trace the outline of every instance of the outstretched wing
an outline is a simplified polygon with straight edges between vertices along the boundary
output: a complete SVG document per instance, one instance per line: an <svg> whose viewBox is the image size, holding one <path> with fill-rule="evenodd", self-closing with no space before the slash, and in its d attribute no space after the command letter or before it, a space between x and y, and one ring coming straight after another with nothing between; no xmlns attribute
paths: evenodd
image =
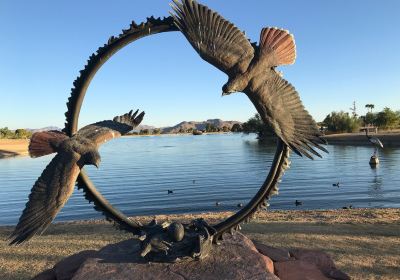
<svg viewBox="0 0 400 280"><path fill-rule="evenodd" d="M78 131L78 135L85 137L94 141L98 146L102 144L111 139L118 137L127 133L140 124L145 114L146 113L142 112L137 116L139 110L132 114L132 109L130 112L120 116L115 117L112 121L108 120L95 123L84 127Z"/></svg>
<svg viewBox="0 0 400 280"><path fill-rule="evenodd" d="M176 25L203 59L210 63L228 75L233 72L238 72L243 73L247 68L254 55L254 50L244 34L238 28L215 12L193 0L182 0L182 2L175 0L172 6L175 13L171 13L174 19Z"/></svg>
<svg viewBox="0 0 400 280"><path fill-rule="evenodd" d="M80 157L77 153L69 152L71 153L58 153L45 169L34 185L29 196L29 199L16 227L10 237L11 241L10 244L19 244L30 239L36 234L41 234L49 226L51 222L64 205L72 193L74 189L75 182L80 171L80 169L77 163Z"/></svg>
<svg viewBox="0 0 400 280"><path fill-rule="evenodd" d="M326 144L325 140L321 138L322 134L319 130L315 122L309 113L305 109L295 88L288 82L282 78L275 72L271 72L272 77L266 78L255 88L254 92L248 92L248 95L258 110L264 121L269 123L278 137L294 151L300 156L304 155L312 159L312 154L321 157L319 153L315 151L315 147L327 153L328 151L319 144Z"/></svg>

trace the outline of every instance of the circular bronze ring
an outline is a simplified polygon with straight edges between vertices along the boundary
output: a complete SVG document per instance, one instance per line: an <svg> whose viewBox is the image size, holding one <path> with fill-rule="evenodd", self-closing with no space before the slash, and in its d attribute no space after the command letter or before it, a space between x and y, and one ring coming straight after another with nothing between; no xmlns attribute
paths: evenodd
<svg viewBox="0 0 400 280"><path fill-rule="evenodd" d="M174 24L172 17L157 19L151 17L145 22L138 24L132 22L129 28L116 37L112 36L104 46L99 48L96 53L92 54L83 70L80 71L80 76L74 81L70 96L67 103L68 110L65 114L66 120L64 132L71 136L77 132L77 127L80 110L88 87L94 76L103 64L113 55L122 48L140 38L163 32L178 31ZM239 224L250 219L255 212L261 208L266 207L266 201L277 189L278 183L283 173L289 166L289 148L279 139L274 159L267 177L265 181L251 201L244 207L236 213L224 221L212 226L216 229L215 240L221 238L223 233L237 228ZM100 211L105 215L107 219L113 221L120 228L126 230L135 234L139 234L141 230L141 224L128 218L121 212L114 207L102 196L88 176L83 168L78 178L78 188L82 188L85 194L86 199L93 202L96 210Z"/></svg>

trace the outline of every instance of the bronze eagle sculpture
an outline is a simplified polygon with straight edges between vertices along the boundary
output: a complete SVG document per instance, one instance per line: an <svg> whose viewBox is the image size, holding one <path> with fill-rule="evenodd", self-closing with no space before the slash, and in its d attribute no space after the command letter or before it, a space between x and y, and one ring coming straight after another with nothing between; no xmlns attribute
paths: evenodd
<svg viewBox="0 0 400 280"><path fill-rule="evenodd" d="M29 145L29 153L31 157L39 157L53 153L57 153L35 183L29 196L29 199L16 227L10 237L11 240L10 245L17 244L27 241L37 234L43 233L53 220L72 194L76 181L81 169L85 165L93 165L98 167L101 159L98 150L99 146L107 141L125 134L141 123L145 113L137 111L134 113L130 112L116 117L112 120L107 120L88 125L79 130L76 134L70 137L63 133L58 131L52 131L38 132L33 134Z"/></svg>
<svg viewBox="0 0 400 280"><path fill-rule="evenodd" d="M261 32L259 46L252 45L243 33L236 27L217 13L193 0L185 0L181 2L174 0L172 7L175 12L171 13L175 24L202 58L227 74L229 78L228 82L222 87L223 95L228 95L234 92L244 92L255 106L265 124L269 124L277 136L298 155L304 155L312 159L312 154L321 157L315 148L328 152L321 144L326 144L315 122L311 116L305 109L296 90L290 83L283 79L275 69L279 65L294 64L296 54L294 38L288 31L276 28L263 28Z"/></svg>

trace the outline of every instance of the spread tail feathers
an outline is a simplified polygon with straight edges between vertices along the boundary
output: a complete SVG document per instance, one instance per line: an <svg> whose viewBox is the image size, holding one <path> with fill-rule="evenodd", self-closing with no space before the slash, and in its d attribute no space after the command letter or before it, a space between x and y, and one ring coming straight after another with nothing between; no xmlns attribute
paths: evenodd
<svg viewBox="0 0 400 280"><path fill-rule="evenodd" d="M56 149L59 144L68 137L64 133L57 131L46 131L42 132L37 132L32 135L29 146L29 153L32 158L39 157L50 154L56 152Z"/></svg>
<svg viewBox="0 0 400 280"><path fill-rule="evenodd" d="M286 30L275 28L263 28L261 32L260 39L260 46L261 54L264 55L271 56L270 60L272 64L271 66L286 65L294 63L296 58L296 48L293 35Z"/></svg>

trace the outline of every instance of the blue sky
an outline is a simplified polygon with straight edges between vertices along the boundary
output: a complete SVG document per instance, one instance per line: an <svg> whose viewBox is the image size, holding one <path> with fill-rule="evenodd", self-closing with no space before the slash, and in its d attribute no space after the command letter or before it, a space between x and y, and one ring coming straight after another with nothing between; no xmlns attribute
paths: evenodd
<svg viewBox="0 0 400 280"><path fill-rule="evenodd" d="M297 48L297 59L296 64L280 68L284 73L284 77L296 87L308 111L319 121L333 110L348 110L354 100L357 104L359 115L366 112L364 104L374 103L376 111L386 106L400 110L400 1L394 0L378 1L365 0L307 1L206 0L201 1L243 30L252 41L257 41L262 27L273 26L288 29L295 37ZM0 0L0 127L19 128L36 128L51 125L63 127L65 106L73 81L91 53L107 41L110 36L118 34L134 20L141 23L147 16L167 16L170 10L169 1L162 0L142 1L19 1ZM173 125L182 120L203 120L210 118L245 121L256 112L246 95L239 93L221 98L221 88L227 79L226 75L202 60L179 32L173 32L154 36L140 40L123 49L108 61L99 71L88 90L81 113L80 126L100 120L106 119L139 107L147 112L144 124L159 126Z"/></svg>

